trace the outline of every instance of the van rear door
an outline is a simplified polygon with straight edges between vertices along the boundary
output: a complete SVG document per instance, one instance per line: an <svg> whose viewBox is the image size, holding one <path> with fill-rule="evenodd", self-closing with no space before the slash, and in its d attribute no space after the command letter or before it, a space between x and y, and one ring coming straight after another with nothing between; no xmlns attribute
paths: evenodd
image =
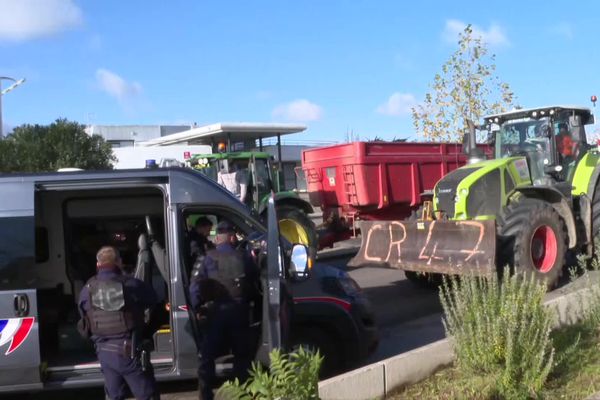
<svg viewBox="0 0 600 400"><path fill-rule="evenodd" d="M36 290L28 287L25 275L34 271L35 257L34 186L33 182L0 182L0 190L2 197L0 204L0 392L5 391L28 390L41 388L40 355L38 327Z"/></svg>

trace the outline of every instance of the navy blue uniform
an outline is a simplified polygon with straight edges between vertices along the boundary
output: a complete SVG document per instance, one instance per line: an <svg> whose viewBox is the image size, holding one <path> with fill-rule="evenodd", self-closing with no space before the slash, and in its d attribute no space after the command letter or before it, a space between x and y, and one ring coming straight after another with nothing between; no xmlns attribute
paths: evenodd
<svg viewBox="0 0 600 400"><path fill-rule="evenodd" d="M200 398L204 400L213 400L212 388L215 383L215 359L231 350L234 357L234 375L243 382L247 377L253 356L252 351L254 347L249 325L249 306L247 297L227 289L228 283L224 282L221 269L227 268L236 269L224 264L222 257L219 265L219 256L233 257L243 265L243 277L247 282L252 280L256 275L256 269L252 261L228 243L218 245L203 258L201 264L192 280L190 287L190 294L192 306L195 312L201 316L205 321L201 329L202 336L198 370Z"/></svg>
<svg viewBox="0 0 600 400"><path fill-rule="evenodd" d="M125 399L127 395L127 384L136 399L155 399L159 397L153 372L151 367L143 371L139 358L131 358L132 332L113 335L96 335L92 334L91 338L95 344L97 354L105 380L105 391L110 399L117 400ZM134 320L143 321L144 310L153 307L157 302L156 296L153 290L142 281L131 277L124 277L118 267L100 267L95 278L99 283L117 280L122 282L124 302L128 305L128 309L133 315ZM82 318L90 316L91 311L89 281L80 293L79 307Z"/></svg>

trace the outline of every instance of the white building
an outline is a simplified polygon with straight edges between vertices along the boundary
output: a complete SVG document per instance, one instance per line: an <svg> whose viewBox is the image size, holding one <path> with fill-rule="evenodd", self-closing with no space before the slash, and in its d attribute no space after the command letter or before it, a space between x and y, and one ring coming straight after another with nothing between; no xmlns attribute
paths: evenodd
<svg viewBox="0 0 600 400"><path fill-rule="evenodd" d="M319 145L332 144L331 142L311 143L300 141L282 141L281 136L304 132L306 125L275 123L243 123L218 123L199 127L184 125L171 126L161 125L91 125L86 128L87 134L98 134L115 147L138 146L201 145L211 145L215 153L219 143L225 143L228 151L263 151L272 154L276 163L281 159L281 168L283 172L285 188L296 188L303 191L307 186L303 176L300 172L302 150ZM276 145L281 142L281 146Z"/></svg>

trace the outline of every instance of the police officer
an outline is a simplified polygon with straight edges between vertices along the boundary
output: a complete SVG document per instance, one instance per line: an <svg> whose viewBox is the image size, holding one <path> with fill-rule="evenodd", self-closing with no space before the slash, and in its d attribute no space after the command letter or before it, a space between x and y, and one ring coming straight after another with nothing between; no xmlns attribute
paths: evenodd
<svg viewBox="0 0 600 400"><path fill-rule="evenodd" d="M252 351L253 347L249 321L249 303L253 295L253 288L258 275L256 266L247 254L235 248L236 238L233 226L227 222L222 222L217 225L216 248L208 251L206 255L198 258L194 266L190 288L191 303L201 323L202 336L198 368L200 400L213 400L212 390L215 383L215 359L227 349L231 348L234 358L234 375L243 382L247 377L253 356Z"/></svg>
<svg viewBox="0 0 600 400"><path fill-rule="evenodd" d="M206 251L210 250L215 248L214 244L207 238L210 234L213 224L207 217L199 217L196 221L193 228L190 232L190 249L192 260L195 260L198 256L206 254Z"/></svg>
<svg viewBox="0 0 600 400"><path fill-rule="evenodd" d="M94 341L97 354L105 380L105 390L107 397L113 400L125 399L127 395L127 384L136 399L159 399L153 371L149 359L149 349L143 349L141 334L144 327L144 312L158 303L153 289L140 280L124 275L121 270L121 259L117 249L107 245L97 252L97 274L88 281L80 293L79 307L82 318L81 331L85 332Z"/></svg>

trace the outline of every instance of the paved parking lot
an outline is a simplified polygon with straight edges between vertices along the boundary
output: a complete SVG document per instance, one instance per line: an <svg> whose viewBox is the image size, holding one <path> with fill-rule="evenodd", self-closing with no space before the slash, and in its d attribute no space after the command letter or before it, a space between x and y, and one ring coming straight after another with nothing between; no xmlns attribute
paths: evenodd
<svg viewBox="0 0 600 400"><path fill-rule="evenodd" d="M349 270L350 275L359 283L373 304L381 335L381 342L376 352L363 362L366 364L378 361L440 339L444 334L440 319L441 307L439 303L436 291L418 287L406 280L402 271L382 268L362 268ZM169 400L188 400L197 398L196 382L192 381L161 384L161 398ZM7 397L11 399L90 399L103 399L103 389L88 389L86 390L66 391L26 396ZM343 269L350 257L346 256L326 261L338 267Z"/></svg>

